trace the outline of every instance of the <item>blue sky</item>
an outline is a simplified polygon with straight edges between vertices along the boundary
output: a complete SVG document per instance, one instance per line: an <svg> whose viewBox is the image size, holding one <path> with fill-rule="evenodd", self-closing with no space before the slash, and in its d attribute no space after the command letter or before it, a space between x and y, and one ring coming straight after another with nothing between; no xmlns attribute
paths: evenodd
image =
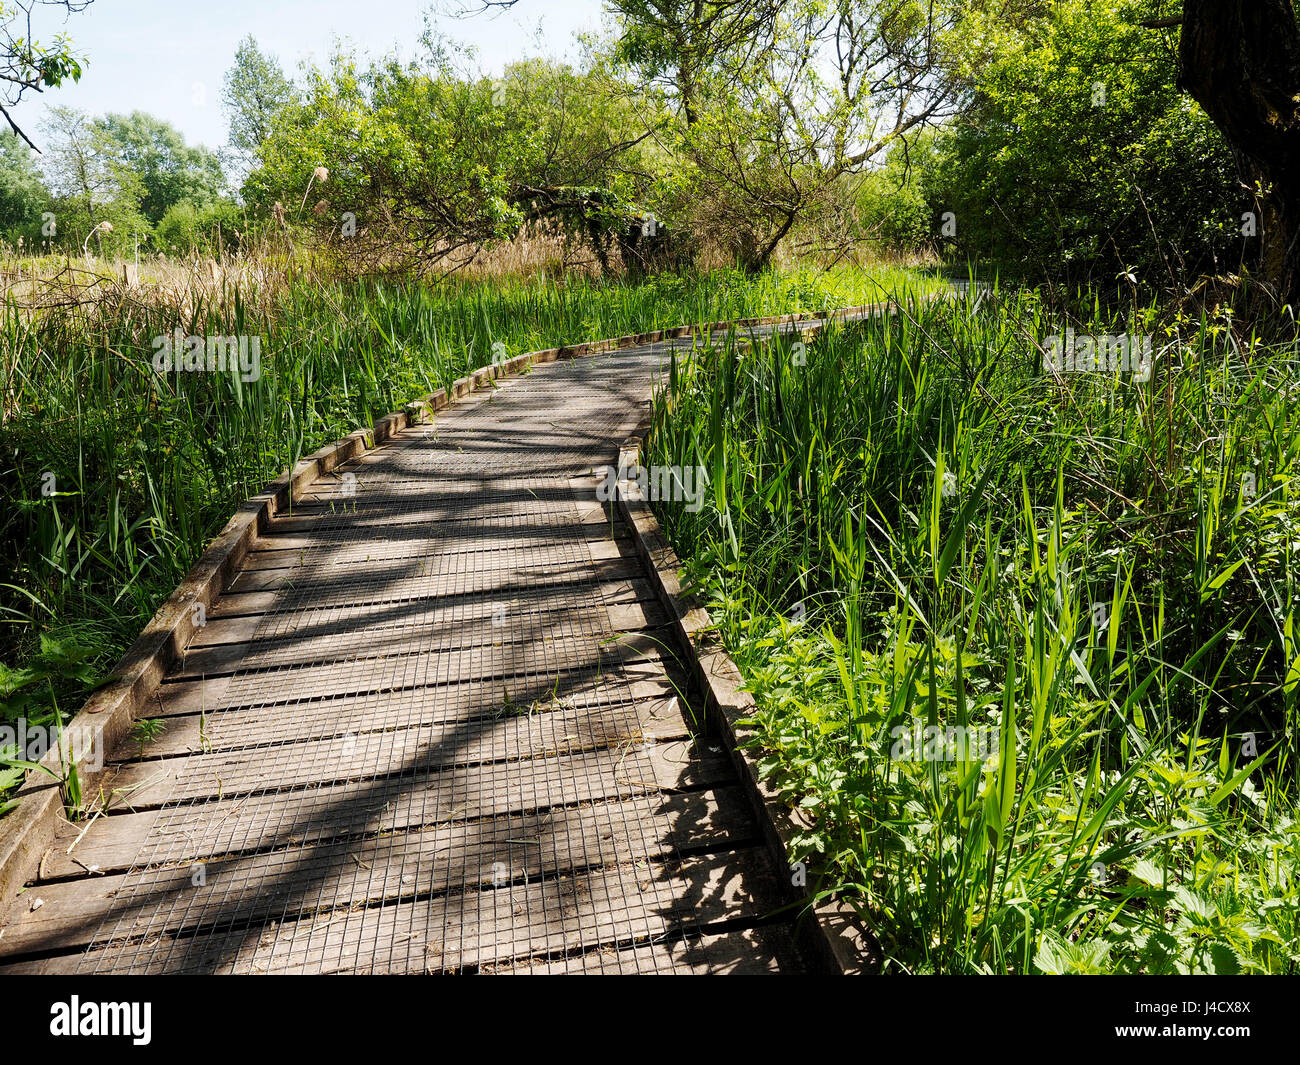
<svg viewBox="0 0 1300 1065"><path fill-rule="evenodd" d="M147 111L179 127L188 141L216 148L225 143L227 124L220 103L222 80L239 41L249 33L293 75L301 58L327 59L335 36L349 40L361 51L379 55L397 48L409 56L417 44L430 0L216 0L97 0L85 11L66 19L47 16L35 26L38 41L65 31L90 62L79 84L25 97L14 116L39 144L38 125L47 105L73 106L93 113ZM524 54L574 55L574 32L596 30L600 24L601 0L521 0L512 11L462 20L443 18L438 21L449 36L477 46L482 66L491 73ZM534 39L540 26L542 46Z"/></svg>

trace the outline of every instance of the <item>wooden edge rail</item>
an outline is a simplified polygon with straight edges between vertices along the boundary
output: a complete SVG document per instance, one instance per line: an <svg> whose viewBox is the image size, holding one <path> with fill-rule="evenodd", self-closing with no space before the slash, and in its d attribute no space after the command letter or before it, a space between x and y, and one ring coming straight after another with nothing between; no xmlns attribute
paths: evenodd
<svg viewBox="0 0 1300 1065"><path fill-rule="evenodd" d="M793 861L792 837L811 827L759 773L757 753L748 743L755 731L743 723L756 711L753 697L743 689L744 680L740 670L722 646L707 610L682 587L679 576L682 566L636 481L628 479L626 471L640 467L641 436L630 437L620 451L614 495L619 516L631 531L634 548L647 569L653 591L668 617L686 664L704 694L706 716L727 749L761 829L775 868L792 874L783 886L788 901L799 910L796 938L808 961L829 973L863 975L878 971L883 957L878 943L865 927L853 906L835 895L813 901L825 871ZM887 306L856 310L890 310Z"/></svg>
<svg viewBox="0 0 1300 1065"><path fill-rule="evenodd" d="M317 479L476 390L488 381L523 371L528 366L735 327L788 324L865 313L883 305L871 304L808 315L790 314L677 327L530 352L480 368L453 383L374 421L372 430L361 429L308 455L249 499L238 510L116 664L106 684L93 692L38 764L46 771L31 771L13 797L19 804L0 818L0 913L38 869L64 814L64 783L79 752L99 751L98 764L83 762L75 767L84 810L96 790L106 757L127 735L139 713L202 624L202 619L223 593L270 518L289 509Z"/></svg>
<svg viewBox="0 0 1300 1065"><path fill-rule="evenodd" d="M742 689L744 677L716 638L708 612L680 586L680 563L637 485L620 479L615 495L619 516L631 531L635 549L647 568L654 593L666 612L687 666L704 694L706 716L728 751L759 824L775 868L791 872L784 889L788 901L800 910L796 936L808 960L827 972L851 975L864 974L877 970L881 953L848 903L834 897L815 903L807 886L817 886L822 871L795 863L792 856L791 838L809 827L760 774L756 752L746 745L754 730L741 723L755 712L753 697ZM631 440L620 455L620 473L639 464L640 442Z"/></svg>

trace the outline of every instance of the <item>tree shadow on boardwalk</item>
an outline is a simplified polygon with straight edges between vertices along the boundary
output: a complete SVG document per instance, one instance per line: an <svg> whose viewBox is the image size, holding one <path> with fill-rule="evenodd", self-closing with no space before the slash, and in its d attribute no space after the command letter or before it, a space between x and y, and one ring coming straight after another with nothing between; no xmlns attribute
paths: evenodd
<svg viewBox="0 0 1300 1065"><path fill-rule="evenodd" d="M608 607L608 588L639 572L627 548L593 558L587 542L609 539L610 523L555 522L583 499L568 481L591 471L590 456L611 453L622 429L500 426L475 424L494 397L436 434L417 435L384 451L382 464L355 467L359 492L339 508L325 491L273 522L220 604L225 609L257 596L260 620L247 643L198 647L161 687L156 703L178 733L197 730L212 749L132 759L117 772L142 814L111 812L91 833L143 822L132 869L69 884L47 922L2 944L13 955L48 956L50 970L169 972L499 971L553 967L614 971L739 970L775 953L781 936L745 931L780 903L728 762L687 735L694 723L653 724L650 709L672 695L662 658L587 617ZM511 604L503 632L483 627L501 601ZM615 395L620 386L590 370L581 383ZM446 461L428 462L429 443ZM470 551L457 539L472 530Z"/></svg>

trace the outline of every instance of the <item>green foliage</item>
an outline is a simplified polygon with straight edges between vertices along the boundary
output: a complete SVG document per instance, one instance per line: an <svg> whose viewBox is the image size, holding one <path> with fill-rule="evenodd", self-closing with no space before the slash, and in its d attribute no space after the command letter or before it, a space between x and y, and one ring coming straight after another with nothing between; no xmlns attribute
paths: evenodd
<svg viewBox="0 0 1300 1065"><path fill-rule="evenodd" d="M102 255L134 256L138 247L147 248L156 224L176 210L166 229L166 249L234 218L230 203L221 196L226 182L217 156L202 147L188 147L177 129L142 112L94 118L70 108L52 108L42 130L48 146L41 165L51 193L42 209L54 213L54 235L42 232L39 212L35 220L35 233L29 238L76 255L84 249Z"/></svg>
<svg viewBox="0 0 1300 1065"><path fill-rule="evenodd" d="M33 25L32 16L39 6L64 7L67 14L83 10L92 0L4 0L0 5L0 104L11 127L14 123L12 115L16 106L28 91L42 92L47 88L57 88L67 81L78 82L82 74L84 57L75 51L69 37L62 33L56 34L47 44L31 37Z"/></svg>
<svg viewBox="0 0 1300 1065"><path fill-rule="evenodd" d="M538 58L508 65L502 78L489 80L466 71L451 45L427 32L418 59L364 61L345 51L306 73L292 94L285 87L275 108L257 106L258 126L254 164L242 191L247 202L291 229L308 223L366 265L456 267L464 258L524 232L558 232L589 247L603 268L616 248L631 268L648 259L660 266L693 257L695 265L737 264L750 273L769 267L783 244L816 241L831 260L849 249L854 180L881 153L939 111L953 89L937 68L953 54L948 32L959 3L828 3L818 0L744 0L740 3L614 4L613 38L589 51L580 69ZM656 254L643 257L637 239L650 215L655 216ZM251 42L231 76L266 66ZM913 85L899 100L889 98L899 78ZM233 100L236 118L253 105Z"/></svg>
<svg viewBox="0 0 1300 1065"><path fill-rule="evenodd" d="M0 662L0 722L14 721L22 717L34 723L44 723L47 702L45 689L52 685L62 688L69 686L82 691L99 683L100 678L93 663L94 649L77 645L69 640L58 640L46 633L39 634L39 650L26 665L20 668L11 668Z"/></svg>
<svg viewBox="0 0 1300 1065"><path fill-rule="evenodd" d="M50 198L33 160L31 150L14 133L0 133L0 233L12 240L23 237L25 243L34 244L40 239L41 213L48 209Z"/></svg>
<svg viewBox="0 0 1300 1065"><path fill-rule="evenodd" d="M257 164L244 187L245 198L265 210L277 203L290 221L317 221L324 229L339 232L342 213L354 214L360 235L434 264L449 256L511 238L528 222L547 222L597 234L626 225L626 202L635 195L636 179L611 164L628 111L607 91L600 69L581 76L566 66L534 61L512 65L499 82L458 76L445 55L432 50L421 61L404 65L392 59L362 67L351 55L335 55L328 70L313 69L306 77L302 102L279 111L257 155Z"/></svg>
<svg viewBox="0 0 1300 1065"><path fill-rule="evenodd" d="M859 230L863 239L878 250L894 253L914 252L939 243L933 202L939 199L934 187L941 146L934 132L929 131L910 143L899 143L889 154L883 167L865 176L856 196Z"/></svg>
<svg viewBox="0 0 1300 1065"><path fill-rule="evenodd" d="M11 668L0 662L0 726L13 725L21 720L26 728L59 728L63 723L57 707L69 696L82 696L103 682L94 663L95 650L66 640L58 640L43 631L39 636L39 649L22 668ZM0 816L17 804L2 798L20 785L28 772L41 770L55 776L52 771L27 758L28 752L0 745ZM74 811L79 808L81 796L76 765L66 765L62 779L66 804Z"/></svg>
<svg viewBox="0 0 1300 1065"><path fill-rule="evenodd" d="M819 0L743 0L737 3L646 3L641 0L621 0L610 5L615 18L614 60L636 76L666 115L660 136L674 162L661 187L664 216L689 233L695 246L753 272L766 268L783 244L812 244L829 257L847 250L855 236L852 217L857 180L879 156L941 110L953 87L940 71L950 56L949 28L962 3L881 3L870 0L830 3ZM896 96L891 89L904 83L910 87Z"/></svg>
<svg viewBox="0 0 1300 1065"><path fill-rule="evenodd" d="M137 110L129 115L110 114L94 123L100 138L96 144L109 166L118 174L129 173L138 187L140 212L151 225L158 223L172 206L186 202L200 209L208 207L220 196L226 184L220 163L215 154L202 147L187 147L180 132L167 123Z"/></svg>
<svg viewBox="0 0 1300 1065"><path fill-rule="evenodd" d="M158 224L153 235L154 247L170 255L182 255L195 252L216 256L220 252L238 253L245 231L245 217L243 209L231 199L220 199L202 206L198 206L187 200L171 206Z"/></svg>
<svg viewBox="0 0 1300 1065"><path fill-rule="evenodd" d="M1176 89L1176 62L1163 35L1137 25L1160 6L1143 0L1067 0L1035 9L1013 21L973 16L964 26L971 100L963 115L945 129L944 161L931 200L936 237L940 212L955 214L958 234L944 245L959 257L989 258L1018 275L1057 280L1069 287L1090 280L1108 286L1118 274L1132 270L1142 283L1169 284L1202 271L1233 269L1258 241L1242 239L1242 215L1252 205L1236 182L1231 155L1206 115Z"/></svg>
<svg viewBox="0 0 1300 1065"><path fill-rule="evenodd" d="M163 719L156 718L152 719L139 719L134 723L131 734L139 749L140 757L143 758L146 747L160 738L167 728L167 722Z"/></svg>
<svg viewBox="0 0 1300 1065"><path fill-rule="evenodd" d="M234 65L225 73L222 100L229 117L229 142L234 149L248 155L255 153L267 138L277 114L294 103L297 91L276 60L261 51L255 39L250 35L241 40L236 50Z"/></svg>
<svg viewBox="0 0 1300 1065"><path fill-rule="evenodd" d="M132 257L137 244L142 248L148 248L152 229L138 209L136 197L127 194L102 202L94 202L89 209L81 197L57 197L47 206L55 216L57 229L51 248L79 256L84 248L103 257ZM106 223L113 228L107 229L100 228Z"/></svg>
<svg viewBox="0 0 1300 1065"><path fill-rule="evenodd" d="M49 240L52 246L70 253L79 253L83 247L105 255L134 248L136 239L147 239L150 226L139 210L143 192L139 176L125 166L110 144L103 124L70 107L51 108L41 129L47 146L40 165L53 197L49 208L54 215L54 234L42 234L42 241Z"/></svg>
<svg viewBox="0 0 1300 1065"><path fill-rule="evenodd" d="M696 513L661 501L658 512L757 701L751 732L771 783L806 816L807 830L796 841L865 912L896 969L969 972L1296 972L1300 964L1300 838L1294 753L1300 718L1300 648L1295 629L1300 427L1291 415L1300 347L1235 340L1215 322L1160 322L1149 308L1123 323L1094 310L1080 332L1160 331L1181 360L1161 359L1146 383L1113 373L1043 374L1040 345L1056 329L1033 292L919 307L901 293L899 315L831 331L796 354L788 340L742 347L729 340L676 363L655 412L647 463L706 470L705 506Z"/></svg>

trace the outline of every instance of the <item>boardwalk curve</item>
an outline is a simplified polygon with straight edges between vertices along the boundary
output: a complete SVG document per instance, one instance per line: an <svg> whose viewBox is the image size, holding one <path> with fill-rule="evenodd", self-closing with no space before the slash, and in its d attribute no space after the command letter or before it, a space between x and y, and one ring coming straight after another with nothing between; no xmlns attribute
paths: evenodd
<svg viewBox="0 0 1300 1065"><path fill-rule="evenodd" d="M146 711L166 726L148 745L119 748L102 785L107 810L88 824L65 824L33 882L10 909L0 940L0 973L772 972L801 970L781 882L725 754L704 735L697 703L625 530L596 496L596 474L648 415L653 384L671 345L692 346L689 336L545 365L481 391L318 481L292 511L273 520Z"/></svg>

